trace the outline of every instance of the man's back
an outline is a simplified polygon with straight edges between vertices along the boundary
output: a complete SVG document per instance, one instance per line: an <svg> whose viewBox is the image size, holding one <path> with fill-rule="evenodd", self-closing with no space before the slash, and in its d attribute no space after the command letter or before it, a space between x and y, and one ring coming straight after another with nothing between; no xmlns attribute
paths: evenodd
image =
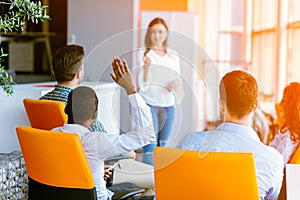
<svg viewBox="0 0 300 200"><path fill-rule="evenodd" d="M54 89L40 98L42 100L51 100L64 102L65 104L67 103L67 99L69 94L72 90L72 88L67 86L60 85L56 85Z"/></svg>
<svg viewBox="0 0 300 200"><path fill-rule="evenodd" d="M277 199L281 186L283 175L283 169L284 165L282 156L273 148L265 145L260 141L258 136L252 128L248 126L228 122L220 125L216 130L204 132L193 133L189 134L180 142L178 147L183 149L198 150L210 152L250 152L254 154L255 160L257 177L260 196L261 199Z"/></svg>

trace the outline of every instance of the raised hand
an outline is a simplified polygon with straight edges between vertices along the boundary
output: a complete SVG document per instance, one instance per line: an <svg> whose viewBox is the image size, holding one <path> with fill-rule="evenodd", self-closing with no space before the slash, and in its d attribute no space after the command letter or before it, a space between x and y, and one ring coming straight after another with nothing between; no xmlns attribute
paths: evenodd
<svg viewBox="0 0 300 200"><path fill-rule="evenodd" d="M114 73L110 73L110 75L115 82L119 85L125 89L128 95L131 94L136 93L136 90L132 74L131 73L125 60L121 60L120 58L116 57L114 57L112 62L112 66L113 70Z"/></svg>

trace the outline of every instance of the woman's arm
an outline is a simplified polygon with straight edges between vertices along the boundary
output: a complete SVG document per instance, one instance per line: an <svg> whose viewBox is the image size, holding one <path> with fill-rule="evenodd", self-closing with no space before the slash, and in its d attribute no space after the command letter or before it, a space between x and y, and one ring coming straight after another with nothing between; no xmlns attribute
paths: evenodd
<svg viewBox="0 0 300 200"><path fill-rule="evenodd" d="M148 74L149 70L149 65L150 67L151 62L150 58L146 56L143 57L144 64L143 69L144 69L143 72L143 80L144 82L147 81Z"/></svg>

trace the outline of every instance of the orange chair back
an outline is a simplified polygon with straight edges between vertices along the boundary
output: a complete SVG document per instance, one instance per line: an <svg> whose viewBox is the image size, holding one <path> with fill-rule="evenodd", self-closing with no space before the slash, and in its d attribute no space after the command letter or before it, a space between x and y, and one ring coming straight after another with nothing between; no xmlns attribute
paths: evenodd
<svg viewBox="0 0 300 200"><path fill-rule="evenodd" d="M64 113L65 103L57 101L47 100L39 100L35 99L25 98L23 101L28 118L32 127L35 128L41 129L50 130L56 127L62 126L66 121L67 123L67 115Z"/></svg>
<svg viewBox="0 0 300 200"><path fill-rule="evenodd" d="M288 163L291 164L300 164L300 150L299 145L296 150L292 156Z"/></svg>
<svg viewBox="0 0 300 200"><path fill-rule="evenodd" d="M235 200L240 200L242 196L242 200L259 200L259 195L256 174L254 160L252 153L231 153L215 152L207 153L196 151L156 147L154 154L154 165L156 200L183 199L192 199Z"/></svg>
<svg viewBox="0 0 300 200"><path fill-rule="evenodd" d="M18 126L16 130L18 138L24 158L28 175L32 179L40 183L51 186L67 188L92 189L94 187L94 183L91 171L87 160L85 156L79 136L77 134L58 132L53 132L48 130L44 130L23 126Z"/></svg>

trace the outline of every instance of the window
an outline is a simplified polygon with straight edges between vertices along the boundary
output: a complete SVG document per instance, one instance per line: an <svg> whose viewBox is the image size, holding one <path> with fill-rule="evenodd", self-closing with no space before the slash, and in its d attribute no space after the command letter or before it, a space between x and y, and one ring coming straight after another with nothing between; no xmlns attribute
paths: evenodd
<svg viewBox="0 0 300 200"><path fill-rule="evenodd" d="M247 29L246 25L247 19L246 0L220 0L218 5L219 9L219 14L218 18L219 23L218 28L218 44L216 53L217 55L215 61L219 69L220 74L223 74L229 70L236 67L241 68L247 69L249 62L246 57L248 48L246 40L247 38Z"/></svg>
<svg viewBox="0 0 300 200"><path fill-rule="evenodd" d="M204 48L215 65L221 78L227 72L236 68L242 68L251 72L257 79L262 97L273 105L274 101L280 101L283 93L283 89L292 81L300 82L300 13L297 8L300 8L300 0L205 0L205 17Z"/></svg>
<svg viewBox="0 0 300 200"><path fill-rule="evenodd" d="M300 12L295 9L300 7L300 0L291 0L289 1L288 12L288 22L286 26L287 32L287 43L288 49L287 54L287 81L288 83L294 81L300 82L300 45L299 47L300 41Z"/></svg>
<svg viewBox="0 0 300 200"><path fill-rule="evenodd" d="M256 77L258 81L260 88L260 92L264 95L273 96L275 92L277 68L276 64L277 52L276 46L277 42L277 6L277 1L271 0L253 0L253 11L252 46L252 67L250 70Z"/></svg>

